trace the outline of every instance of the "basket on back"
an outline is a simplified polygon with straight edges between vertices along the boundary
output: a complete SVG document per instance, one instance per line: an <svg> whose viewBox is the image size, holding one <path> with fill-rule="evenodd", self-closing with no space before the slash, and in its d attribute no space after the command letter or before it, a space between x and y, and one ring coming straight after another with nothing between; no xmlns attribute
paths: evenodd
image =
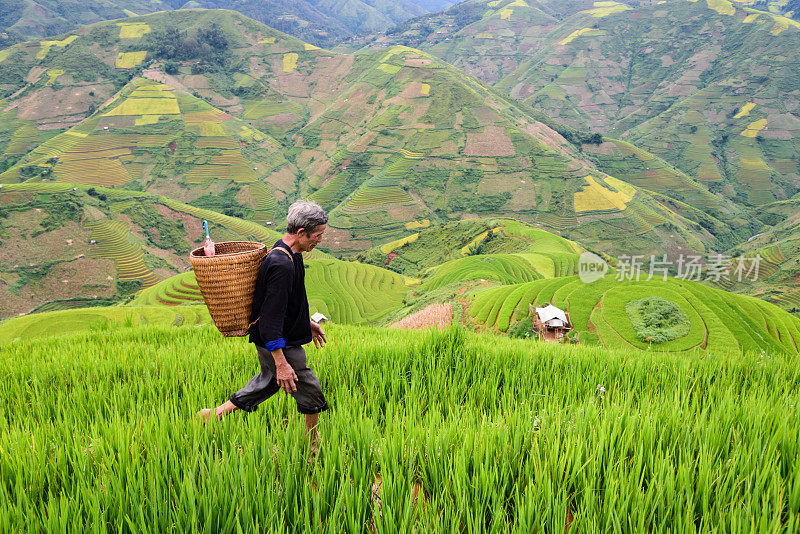
<svg viewBox="0 0 800 534"><path fill-rule="evenodd" d="M190 252L190 261L193 267L197 282L214 323L224 337L232 337L248 335L252 302L259 266L269 250L263 243L235 241L215 244L215 256L206 257L202 246Z"/></svg>

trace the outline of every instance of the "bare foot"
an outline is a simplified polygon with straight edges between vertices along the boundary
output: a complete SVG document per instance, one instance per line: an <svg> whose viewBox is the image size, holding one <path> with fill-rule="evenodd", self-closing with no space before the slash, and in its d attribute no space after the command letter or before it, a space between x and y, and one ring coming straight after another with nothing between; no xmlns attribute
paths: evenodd
<svg viewBox="0 0 800 534"><path fill-rule="evenodd" d="M202 420L203 423L207 423L216 416L216 420L220 420L225 416L238 409L229 399L224 404L219 406L215 409L203 409L197 412L197 417Z"/></svg>

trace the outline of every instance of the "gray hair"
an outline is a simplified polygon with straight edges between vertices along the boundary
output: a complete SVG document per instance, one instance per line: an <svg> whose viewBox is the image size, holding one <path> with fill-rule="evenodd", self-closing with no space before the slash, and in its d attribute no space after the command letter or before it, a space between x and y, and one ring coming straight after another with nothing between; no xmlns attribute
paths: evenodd
<svg viewBox="0 0 800 534"><path fill-rule="evenodd" d="M309 232L313 231L317 227L328 223L328 217L324 210L317 204L310 201L296 201L289 207L286 220L287 222L287 232L290 234L295 234L302 228Z"/></svg>

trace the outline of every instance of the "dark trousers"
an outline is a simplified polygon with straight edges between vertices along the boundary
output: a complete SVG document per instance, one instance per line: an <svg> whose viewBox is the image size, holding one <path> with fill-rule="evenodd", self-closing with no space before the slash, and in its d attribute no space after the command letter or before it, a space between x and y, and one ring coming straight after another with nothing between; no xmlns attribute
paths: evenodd
<svg viewBox="0 0 800 534"><path fill-rule="evenodd" d="M328 405L317 377L307 364L305 351L302 346L288 346L283 349L285 358L297 376L296 391L291 393L297 404L298 411L303 414L316 414L328 409ZM259 404L279 391L280 387L277 382L275 363L271 353L264 348L257 346L258 356L261 372L251 378L245 386L230 396L231 402L240 409L249 412L254 411Z"/></svg>

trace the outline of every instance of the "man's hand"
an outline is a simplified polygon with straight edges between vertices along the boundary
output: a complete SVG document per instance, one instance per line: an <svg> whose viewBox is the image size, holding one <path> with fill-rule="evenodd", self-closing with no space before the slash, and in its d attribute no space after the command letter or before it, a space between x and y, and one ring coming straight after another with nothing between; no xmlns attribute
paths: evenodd
<svg viewBox="0 0 800 534"><path fill-rule="evenodd" d="M279 386L287 393L297 392L296 385L297 377L295 372L288 363L285 362L281 365L276 365L276 379Z"/></svg>
<svg viewBox="0 0 800 534"><path fill-rule="evenodd" d="M322 348L327 341L325 333L320 325L312 321L311 324L312 335L312 339L314 343L316 348Z"/></svg>
<svg viewBox="0 0 800 534"><path fill-rule="evenodd" d="M296 381L298 380L295 372L286 360L282 349L278 348L278 349L271 351L272 356L275 363L276 373L276 380L279 386L287 393L296 392Z"/></svg>

